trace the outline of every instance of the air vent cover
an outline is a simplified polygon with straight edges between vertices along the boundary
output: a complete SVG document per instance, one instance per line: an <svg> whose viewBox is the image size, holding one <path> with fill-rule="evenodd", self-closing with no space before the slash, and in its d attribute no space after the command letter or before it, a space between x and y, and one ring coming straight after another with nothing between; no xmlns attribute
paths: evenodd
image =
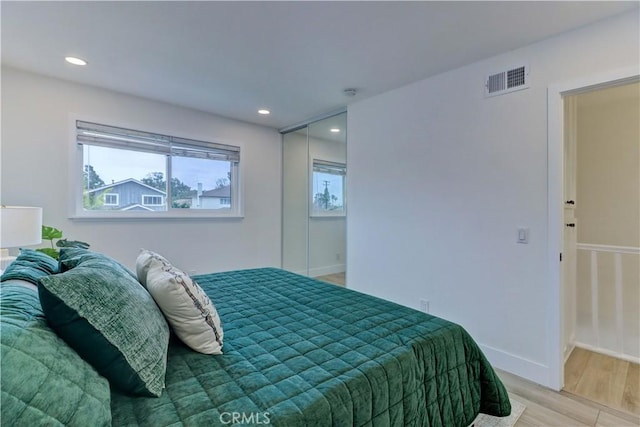
<svg viewBox="0 0 640 427"><path fill-rule="evenodd" d="M487 77L485 81L485 97L500 95L519 90L525 89L529 87L529 67L525 65L511 68L507 70L492 74Z"/></svg>

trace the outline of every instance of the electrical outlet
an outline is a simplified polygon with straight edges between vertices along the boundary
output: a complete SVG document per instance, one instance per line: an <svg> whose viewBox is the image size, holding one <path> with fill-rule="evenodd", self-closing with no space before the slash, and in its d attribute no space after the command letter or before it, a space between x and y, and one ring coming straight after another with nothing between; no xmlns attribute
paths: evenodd
<svg viewBox="0 0 640 427"><path fill-rule="evenodd" d="M340 253L336 253L336 261L340 261L341 260L341 256Z"/></svg>
<svg viewBox="0 0 640 427"><path fill-rule="evenodd" d="M428 300L424 299L420 299L420 311L424 312L425 313L429 313L430 311L430 303Z"/></svg>

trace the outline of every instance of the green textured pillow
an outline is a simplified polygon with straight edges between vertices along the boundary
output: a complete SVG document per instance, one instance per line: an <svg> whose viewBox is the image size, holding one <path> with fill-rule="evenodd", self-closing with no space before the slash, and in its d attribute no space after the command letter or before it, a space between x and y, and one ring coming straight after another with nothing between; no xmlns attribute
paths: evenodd
<svg viewBox="0 0 640 427"><path fill-rule="evenodd" d="M20 280L24 280L37 285L39 278L58 273L58 261L48 255L41 252L29 249L21 249L20 253L16 259L9 265L0 278L2 282L15 279Z"/></svg>
<svg viewBox="0 0 640 427"><path fill-rule="evenodd" d="M0 368L2 372L0 379L0 417L2 425L25 426L45 425L50 426L111 426L110 393L108 381L99 374L49 328L39 303L37 291L7 282L0 289Z"/></svg>
<svg viewBox="0 0 640 427"><path fill-rule="evenodd" d="M164 387L169 331L166 321L151 296L138 281L132 278L129 271L112 259L102 254L92 253L66 272L41 278L38 288L43 310L52 328L86 360L90 363L118 389L131 394L150 396L160 396ZM89 252L83 249L63 250L60 255L61 264L65 262L68 256L77 257L79 250Z"/></svg>
<svg viewBox="0 0 640 427"><path fill-rule="evenodd" d="M62 248L59 260L59 268L61 273L68 271L87 261L94 260L100 262L105 259L105 255L82 248ZM137 275L126 267L115 260L109 258L109 262L116 265L129 274L134 279L137 281Z"/></svg>

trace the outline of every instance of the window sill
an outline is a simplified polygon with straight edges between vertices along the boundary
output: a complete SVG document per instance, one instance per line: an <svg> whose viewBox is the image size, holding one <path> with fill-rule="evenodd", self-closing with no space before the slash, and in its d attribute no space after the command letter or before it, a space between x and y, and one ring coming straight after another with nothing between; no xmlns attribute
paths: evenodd
<svg viewBox="0 0 640 427"><path fill-rule="evenodd" d="M107 222L116 221L143 221L186 220L240 220L244 219L244 214L232 213L222 214L218 213L194 212L158 212L153 214L145 213L138 214L129 212L120 213L100 214L101 213L75 214L68 217L73 221L102 221Z"/></svg>
<svg viewBox="0 0 640 427"><path fill-rule="evenodd" d="M346 213L342 212L338 213L312 213L310 216L311 219L316 219L335 218L346 218Z"/></svg>

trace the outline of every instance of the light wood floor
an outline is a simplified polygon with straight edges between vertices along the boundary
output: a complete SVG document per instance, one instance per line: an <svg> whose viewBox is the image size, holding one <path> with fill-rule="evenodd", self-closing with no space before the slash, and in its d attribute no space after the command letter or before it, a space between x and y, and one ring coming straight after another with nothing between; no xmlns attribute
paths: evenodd
<svg viewBox="0 0 640 427"><path fill-rule="evenodd" d="M321 276L315 277L315 279L321 280L330 283L344 287L346 282L346 276L344 272L340 273L338 273Z"/></svg>
<svg viewBox="0 0 640 427"><path fill-rule="evenodd" d="M575 347L565 365L565 391L600 403L606 406L628 412L640 416L640 365Z"/></svg>
<svg viewBox="0 0 640 427"><path fill-rule="evenodd" d="M547 426L569 427L574 426L610 427L640 426L640 416L634 415L611 408L565 391L557 392L501 370L496 370L506 387L511 398L519 401L526 405L526 409L516 423L514 427Z"/></svg>

